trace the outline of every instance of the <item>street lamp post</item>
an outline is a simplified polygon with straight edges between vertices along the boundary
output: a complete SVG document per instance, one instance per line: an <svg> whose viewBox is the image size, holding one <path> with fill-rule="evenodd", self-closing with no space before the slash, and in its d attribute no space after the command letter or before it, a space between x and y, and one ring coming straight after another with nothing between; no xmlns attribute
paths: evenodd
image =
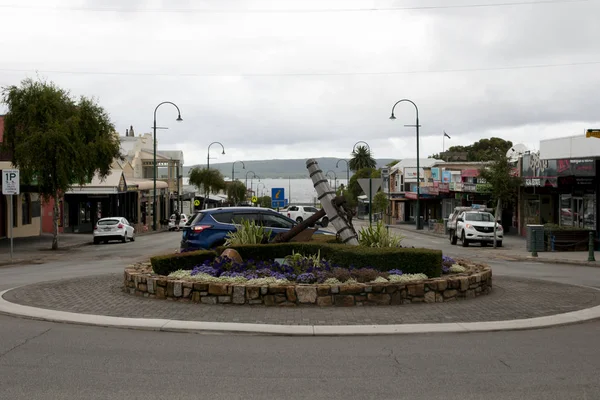
<svg viewBox="0 0 600 400"><path fill-rule="evenodd" d="M350 185L349 184L349 165L347 160L345 159L339 159L336 163L336 168L340 167L339 166L339 163L340 161L344 161L346 164L347 179L346 186Z"/></svg>
<svg viewBox="0 0 600 400"><path fill-rule="evenodd" d="M231 178L232 176L232 183L235 179L234 176L235 172L234 167L235 167L235 163L239 163L238 162L242 163L243 169L245 169L245 165L243 161L234 161L232 164L232 173Z"/></svg>
<svg viewBox="0 0 600 400"><path fill-rule="evenodd" d="M156 129L157 131L156 120L156 114L159 107L164 104L171 104L176 108L178 112L178 116L176 120L178 122L182 121L181 114L179 109L177 105L173 102L165 101L157 105L154 111L153 132L153 211L153 230L156 230L157 201L157 189L156 185L157 179L157 162L156 158L157 152Z"/></svg>
<svg viewBox="0 0 600 400"><path fill-rule="evenodd" d="M257 194L259 198L262 197L261 194L259 187L259 185L263 185L263 191L266 187L265 184L263 182L259 182L257 185Z"/></svg>
<svg viewBox="0 0 600 400"><path fill-rule="evenodd" d="M335 172L336 171L330 170L329 169L326 173L326 175L327 177L330 172L333 173L334 179L334 191L337 192L337 176Z"/></svg>
<svg viewBox="0 0 600 400"><path fill-rule="evenodd" d="M410 127L416 127L416 141L417 175L417 188L416 211L416 229L419 230L424 228L420 222L420 171L419 148L419 114L417 105L412 101L408 99L403 99L396 102L392 108L390 119L395 120L396 118L394 112L396 105L402 102L408 102L412 104L415 108L416 112L416 125L404 125Z"/></svg>
<svg viewBox="0 0 600 400"><path fill-rule="evenodd" d="M225 155L225 150L223 144L219 142L213 142L208 146L207 157L207 170L209 169L210 165L210 147L214 144L219 144L222 148L222 152L221 154Z"/></svg>
<svg viewBox="0 0 600 400"><path fill-rule="evenodd" d="M369 201L369 223L371 227L372 221L372 200L371 196L372 188L372 178L370 174L369 177L369 193L367 194ZM352 153L355 153L356 147L359 143L363 143L366 147L370 156L371 152L370 151L370 147L368 143L364 141L359 141L354 144Z"/></svg>
<svg viewBox="0 0 600 400"><path fill-rule="evenodd" d="M251 173L252 173L253 177L256 177L255 172L250 170L246 172L246 176L245 185L247 191L248 189L248 174Z"/></svg>

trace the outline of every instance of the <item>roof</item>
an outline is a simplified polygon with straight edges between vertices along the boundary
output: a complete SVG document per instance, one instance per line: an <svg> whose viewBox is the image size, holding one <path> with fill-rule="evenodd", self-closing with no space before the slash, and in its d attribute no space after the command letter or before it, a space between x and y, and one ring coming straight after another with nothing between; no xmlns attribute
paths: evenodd
<svg viewBox="0 0 600 400"><path fill-rule="evenodd" d="M137 186L138 190L153 190L154 184L154 180L129 178L127 182L129 185L133 186L133 185ZM168 188L168 183L157 179L156 184L157 189L164 189Z"/></svg>
<svg viewBox="0 0 600 400"><path fill-rule="evenodd" d="M390 172L394 172L403 168L417 168L417 159L415 158L413 159L404 159L396 164L392 167ZM437 159L431 158L420 158L419 161L419 168L429 168L437 164L445 164L445 161Z"/></svg>
<svg viewBox="0 0 600 400"><path fill-rule="evenodd" d="M77 185L70 188L66 193L72 194L76 193L81 194L112 194L126 191L126 184L122 169L111 169L106 177L102 179L96 174L90 183L83 185Z"/></svg>

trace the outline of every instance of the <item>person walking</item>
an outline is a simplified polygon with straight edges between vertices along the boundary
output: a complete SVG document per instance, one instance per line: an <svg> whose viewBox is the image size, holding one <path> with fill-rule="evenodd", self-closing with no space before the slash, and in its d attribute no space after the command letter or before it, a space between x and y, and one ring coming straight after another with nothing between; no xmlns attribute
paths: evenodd
<svg viewBox="0 0 600 400"><path fill-rule="evenodd" d="M175 210L175 226L177 231L179 231L180 227L181 214L180 214L178 210Z"/></svg>

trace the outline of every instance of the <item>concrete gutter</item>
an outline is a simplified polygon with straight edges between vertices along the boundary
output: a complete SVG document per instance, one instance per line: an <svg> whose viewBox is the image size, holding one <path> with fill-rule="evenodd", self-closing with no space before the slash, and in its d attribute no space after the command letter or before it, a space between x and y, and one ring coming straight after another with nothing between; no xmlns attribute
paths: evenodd
<svg viewBox="0 0 600 400"><path fill-rule="evenodd" d="M536 329L584 322L600 318L600 306L572 312L543 317L504 321L458 323L373 325L295 325L261 324L217 322L189 321L162 319L129 318L83 314L44 309L21 305L9 302L4 299L3 295L14 288L0 292L0 314L37 320L93 326L172 332L217 333L235 333L292 336L355 336L378 335L393 335L423 333L457 333L503 331L532 329Z"/></svg>

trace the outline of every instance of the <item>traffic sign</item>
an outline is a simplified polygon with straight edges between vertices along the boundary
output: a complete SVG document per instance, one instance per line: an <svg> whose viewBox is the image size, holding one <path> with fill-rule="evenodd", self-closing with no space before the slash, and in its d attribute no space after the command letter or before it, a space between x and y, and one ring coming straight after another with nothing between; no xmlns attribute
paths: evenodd
<svg viewBox="0 0 600 400"><path fill-rule="evenodd" d="M20 195L19 170L17 169L4 169L2 172L2 191L3 195Z"/></svg>
<svg viewBox="0 0 600 400"><path fill-rule="evenodd" d="M375 195L381 186L382 182L382 178L363 178L361 179L357 179L358 182L360 186L368 197L368 198L371 202ZM371 193L369 193L369 186L371 186ZM368 182L371 181L371 183Z"/></svg>
<svg viewBox="0 0 600 400"><path fill-rule="evenodd" d="M286 201L284 200L272 200L271 207L272 208L281 208L285 207L286 203Z"/></svg>
<svg viewBox="0 0 600 400"><path fill-rule="evenodd" d="M283 201L285 197L285 192L284 188L272 188L271 197L273 201Z"/></svg>
<svg viewBox="0 0 600 400"><path fill-rule="evenodd" d="M256 196L253 196L251 200L252 200L252 203L257 203L258 199Z"/></svg>
<svg viewBox="0 0 600 400"><path fill-rule="evenodd" d="M194 199L194 206L199 207L200 205L200 200L196 199L195 201Z"/></svg>

